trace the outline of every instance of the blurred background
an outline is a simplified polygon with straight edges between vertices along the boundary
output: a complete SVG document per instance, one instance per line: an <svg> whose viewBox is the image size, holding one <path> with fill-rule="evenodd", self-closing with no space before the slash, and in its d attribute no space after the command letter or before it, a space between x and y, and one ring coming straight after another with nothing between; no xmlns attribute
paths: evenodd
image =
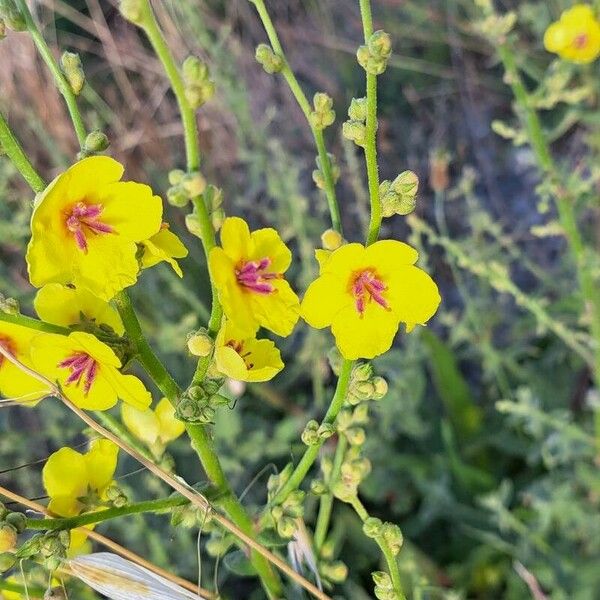
<svg viewBox="0 0 600 600"><path fill-rule="evenodd" d="M399 336L394 349L374 364L390 385L390 392L371 412L365 449L373 470L360 489L370 514L400 524L406 540L399 563L413 598L600 599L600 477L596 465L592 422L599 401L583 357L588 340L573 268L538 177L530 148L511 141L512 96L490 46L474 31L472 2L465 0L373 0L375 28L384 27L394 40L394 54L380 83L379 157L382 180L410 168L420 176L420 190L415 217L385 220L383 236L409 241L421 250L421 263L442 288L443 306L428 328ZM316 152L305 119L282 78L266 74L254 59L254 48L267 37L248 0L166 0L155 4L170 45L179 60L194 52L208 62L218 93L199 113L204 176L224 191L226 213L245 216L254 227L275 226L296 253L291 277L300 292L317 273L312 253L329 221L326 202L312 180ZM169 170L184 166L182 130L173 96L160 66L140 33L120 16L113 0L35 0L31 5L52 48L80 52L88 81L80 101L89 129L100 128L110 136L112 154L126 165L126 177L147 182L164 197ZM332 339L301 324L291 338L279 341L288 368L269 384L240 388L234 410L223 408L216 417L215 437L234 487L251 510L265 503L267 475L302 455L299 435L308 419L322 417L335 381L326 358ZM342 0L278 0L267 3L288 58L308 97L321 90L333 96L337 119L324 135L341 168L338 192L347 239L361 240L369 212L362 152L340 135L350 99L364 95L364 75L354 56L363 34L357 2ZM49 179L73 161L78 148L65 107L26 33L11 33L0 45L0 105L38 170ZM181 383L189 380L195 363L183 354L186 333L207 322L209 287L200 242L185 230L183 211L168 207L167 218L190 250L181 281L166 265L146 272L132 294L147 335ZM43 496L40 472L45 458L59 446L82 444L81 426L57 404L49 400L34 410L13 407L0 410L0 483L33 499ZM29 315L34 291L28 283L24 258L32 196L7 159L0 158L0 293L18 298ZM192 580L198 576L197 531L171 527L166 517L129 517L99 528L132 549ZM379 568L377 547L363 537L359 520L347 506L337 502L333 522L334 557L348 565L348 578L334 588L339 597L361 600L372 596L370 572ZM519 56L531 86L541 85L552 58L542 48L543 31L569 2L552 1L502 2L519 13ZM566 173L599 154L599 123L558 104L544 114ZM239 580L233 560L216 563L203 549L209 534L200 535L203 582L217 581L226 598L262 598L253 579ZM122 460L119 482L136 500L169 493L133 463ZM185 439L170 448L180 471L190 482L203 480ZM585 214L585 228L597 228L597 189L581 188L582 199L596 202ZM313 522L317 500L308 500L306 521Z"/></svg>

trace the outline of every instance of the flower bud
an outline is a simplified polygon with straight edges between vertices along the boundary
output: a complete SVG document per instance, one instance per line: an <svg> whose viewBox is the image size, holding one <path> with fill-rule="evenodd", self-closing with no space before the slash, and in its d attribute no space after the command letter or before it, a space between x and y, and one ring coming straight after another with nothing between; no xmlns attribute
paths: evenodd
<svg viewBox="0 0 600 600"><path fill-rule="evenodd" d="M79 54L66 51L61 55L61 64L63 72L74 94L78 96L81 92L85 83L85 76Z"/></svg>
<svg viewBox="0 0 600 600"><path fill-rule="evenodd" d="M364 97L360 98L353 98L351 102L350 106L348 110L348 115L351 119L349 120L365 122L367 117L367 99Z"/></svg>
<svg viewBox="0 0 600 600"><path fill-rule="evenodd" d="M388 383L383 377L377 376L372 379L371 383L374 387L374 392L372 396L373 400L379 400L383 398L387 395L388 389Z"/></svg>
<svg viewBox="0 0 600 600"><path fill-rule="evenodd" d="M14 0L0 0L0 18L4 21L5 26L14 31L23 31L27 29L25 20L20 10L17 6Z"/></svg>
<svg viewBox="0 0 600 600"><path fill-rule="evenodd" d="M328 439L333 436L336 431L336 427L332 424L328 423L324 423L320 425L317 431L320 440L324 440Z"/></svg>
<svg viewBox="0 0 600 600"><path fill-rule="evenodd" d="M183 180L186 175L186 172L180 169L174 169L169 172L168 177L169 182L171 186L176 186L182 183Z"/></svg>
<svg viewBox="0 0 600 600"><path fill-rule="evenodd" d="M177 207L182 208L186 206L190 201L190 197L186 190L180 185L177 185L172 187L167 190L167 200L170 205Z"/></svg>
<svg viewBox="0 0 600 600"><path fill-rule="evenodd" d="M369 406L365 403L357 405L352 414L352 422L356 424L365 424L369 422L369 414L368 416Z"/></svg>
<svg viewBox="0 0 600 600"><path fill-rule="evenodd" d="M419 181L417 175L411 171L404 171L392 182L386 180L381 183L379 189L382 208L383 216L389 217L395 214L402 215L407 215L414 211L416 204L416 198Z"/></svg>
<svg viewBox="0 0 600 600"><path fill-rule="evenodd" d="M0 573L3 573L13 568L17 561L17 557L12 553L8 552L0 553Z"/></svg>
<svg viewBox="0 0 600 600"><path fill-rule="evenodd" d="M319 443L319 436L318 431L319 425L316 420L312 420L307 423L304 430L301 435L302 442L306 445L309 446L315 445Z"/></svg>
<svg viewBox="0 0 600 600"><path fill-rule="evenodd" d="M256 47L255 57L257 61L268 74L280 73L284 66L284 61L282 57L275 53L269 45L262 43Z"/></svg>
<svg viewBox="0 0 600 600"><path fill-rule="evenodd" d="M296 525L294 519L285 516L277 521L277 532L279 536L285 539L292 538L296 530Z"/></svg>
<svg viewBox="0 0 600 600"><path fill-rule="evenodd" d="M377 571L372 573L372 577L375 585L379 587L386 588L391 588L392 584L391 579L388 573L381 571Z"/></svg>
<svg viewBox="0 0 600 600"><path fill-rule="evenodd" d="M346 580L348 575L348 568L342 561L335 561L330 563L323 563L319 565L319 569L324 578L333 583L340 584Z"/></svg>
<svg viewBox="0 0 600 600"><path fill-rule="evenodd" d="M343 237L339 232L332 229L327 229L321 236L321 240L323 248L330 251L333 251L337 249L342 245L343 241Z"/></svg>
<svg viewBox="0 0 600 600"><path fill-rule="evenodd" d="M362 147L365 146L366 140L366 128L364 122L350 120L343 123L342 129L342 133L345 138L353 142L357 145Z"/></svg>
<svg viewBox="0 0 600 600"><path fill-rule="evenodd" d="M13 526L17 532L19 534L24 532L27 526L27 520L26 516L22 513L16 512L12 512L7 515L5 519L7 523Z"/></svg>
<svg viewBox="0 0 600 600"><path fill-rule="evenodd" d="M345 434L348 441L352 446L359 446L363 445L366 439L366 435L364 429L359 427L353 427L346 430Z"/></svg>
<svg viewBox="0 0 600 600"><path fill-rule="evenodd" d="M14 550L17 544L17 532L16 528L12 525L8 523L0 523L0 552L6 552Z"/></svg>
<svg viewBox="0 0 600 600"><path fill-rule="evenodd" d="M368 42L368 48L372 55L380 58L387 59L391 55L392 49L392 44L390 35L381 29L372 34Z"/></svg>
<svg viewBox="0 0 600 600"><path fill-rule="evenodd" d="M202 357L206 357L210 355L214 346L214 342L206 330L204 328L190 334L187 339L187 346L189 351L193 356Z"/></svg>
<svg viewBox="0 0 600 600"><path fill-rule="evenodd" d="M144 0L121 0L119 7L122 16L127 20L136 25L141 25L144 19Z"/></svg>
<svg viewBox="0 0 600 600"><path fill-rule="evenodd" d="M373 33L367 44L360 47L357 52L357 59L360 65L369 73L375 75L381 75L386 69L388 60L392 50L391 37L385 32L380 30Z"/></svg>
<svg viewBox="0 0 600 600"><path fill-rule="evenodd" d="M202 175L198 172L196 172L185 175L181 182L181 185L185 190L188 194L190 198L195 198L203 193L207 185L206 181Z"/></svg>
<svg viewBox="0 0 600 600"><path fill-rule="evenodd" d="M357 365L353 368L351 376L353 381L368 381L373 375L373 368L371 363L365 362Z"/></svg>
<svg viewBox="0 0 600 600"><path fill-rule="evenodd" d="M316 129L321 130L331 125L335 120L335 112L332 108L333 104L332 98L328 95L319 91L314 96L313 100L314 110L310 113L309 118L310 122Z"/></svg>
<svg viewBox="0 0 600 600"><path fill-rule="evenodd" d="M200 59L194 56L190 56L183 62L182 73L184 82L186 99L192 108L198 108L207 102L215 94L215 87L214 83L210 78L208 66Z"/></svg>
<svg viewBox="0 0 600 600"><path fill-rule="evenodd" d="M84 144L84 154L89 155L105 151L109 147L110 143L107 135L100 130L96 130L87 135Z"/></svg>
<svg viewBox="0 0 600 600"><path fill-rule="evenodd" d="M126 495L122 489L118 485L113 484L107 488L106 493L107 498L111 504L115 507L119 508L128 505L128 499Z"/></svg>
<svg viewBox="0 0 600 600"><path fill-rule="evenodd" d="M390 550L394 556L398 555L403 544L403 536L399 527L393 523L385 522L381 529L381 535L390 549Z"/></svg>
<svg viewBox="0 0 600 600"><path fill-rule="evenodd" d="M326 494L328 492L328 488L324 481L319 479L315 479L311 481L310 488L311 491L314 495L319 496Z"/></svg>
<svg viewBox="0 0 600 600"><path fill-rule="evenodd" d="M186 227L191 234L197 237L201 237L202 231L196 212L191 213L186 215L185 219L185 223Z"/></svg>
<svg viewBox="0 0 600 600"><path fill-rule="evenodd" d="M369 517L364 521L363 526L363 533L368 537L374 539L380 535L383 523L380 519L373 517Z"/></svg>
<svg viewBox="0 0 600 600"><path fill-rule="evenodd" d="M20 306L18 300L11 298L7 298L0 294L0 312L12 315L18 315L20 311ZM0 509L0 513L2 512Z"/></svg>

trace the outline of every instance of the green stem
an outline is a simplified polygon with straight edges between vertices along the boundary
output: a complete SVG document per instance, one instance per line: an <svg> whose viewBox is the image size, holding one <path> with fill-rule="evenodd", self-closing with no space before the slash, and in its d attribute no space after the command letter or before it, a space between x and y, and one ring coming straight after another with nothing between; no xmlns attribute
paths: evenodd
<svg viewBox="0 0 600 600"><path fill-rule="evenodd" d="M27 529L50 531L59 530L68 530L89 525L98 523L133 514L162 512L172 508L184 505L189 504L188 500L180 495L168 498L135 503L122 507L103 510L82 514L78 516L67 518L27 519Z"/></svg>
<svg viewBox="0 0 600 600"><path fill-rule="evenodd" d="M314 543L316 552L318 556L325 541L331 516L334 500L333 494L329 492L320 497L320 505L315 530ZM330 490L338 480L347 447L347 439L344 435L340 435L338 440L331 472L328 483Z"/></svg>
<svg viewBox="0 0 600 600"><path fill-rule="evenodd" d="M367 112L364 148L367 172L370 203L370 219L367 236L367 246L378 240L382 219L382 210L379 192L379 173L377 159L377 145L376 134L378 125L377 118L377 75L366 72L366 81ZM360 0L360 8L365 40L366 44L373 33L373 24L370 0Z"/></svg>
<svg viewBox="0 0 600 600"><path fill-rule="evenodd" d="M187 100L185 92L185 85L178 67L160 28L153 10L148 0L143 1L143 17L140 26L146 34L167 75L178 105L183 126L188 172L196 172L200 167L199 133L196 118L196 113ZM193 200L196 214L200 228L200 237L207 262L212 248L216 245L214 229L203 197L199 196ZM221 324L222 312L216 288L211 278L212 305L208 328L214 338ZM194 383L201 381L204 377L210 361L209 357L199 361L197 369L193 379Z"/></svg>
<svg viewBox="0 0 600 600"><path fill-rule="evenodd" d="M382 536L378 536L374 541L377 543L386 561L393 586L398 600L406 600L406 596L404 594L398 566L396 558L388 544ZM369 518L369 514L356 495L350 502L350 503L360 518L364 522Z"/></svg>
<svg viewBox="0 0 600 600"><path fill-rule="evenodd" d="M552 156L548 140L545 135L537 112L531 102L530 96L519 74L514 52L507 41L498 50L518 106L522 112L522 116L529 140L541 171L553 183L554 195L560 222L565 234L576 268L579 284L586 308L590 313L590 329L594 342L593 374L596 385L600 387L600 292L586 254L586 247L578 227L574 204L574 198L564 190L559 179L559 170ZM595 424L597 441L600 448L600 411L597 411Z"/></svg>
<svg viewBox="0 0 600 600"><path fill-rule="evenodd" d="M39 193L45 189L45 182L36 171L23 150L20 144L10 129L4 116L0 112L0 150L4 151L34 192Z"/></svg>
<svg viewBox="0 0 600 600"><path fill-rule="evenodd" d="M235 496L224 473L210 437L204 425L186 423L186 429L194 449L198 455L207 476L211 483L216 489L216 498L214 503L222 507L234 523L245 533L251 537L255 534L252 521L239 501ZM137 352L139 361L162 392L175 407L178 403L181 391L178 385L154 353L144 336L128 295L123 291L118 294L115 301L127 333ZM252 552L251 559L270 598L279 596L281 589L279 578L267 560L256 552Z"/></svg>
<svg viewBox="0 0 600 600"><path fill-rule="evenodd" d="M15 583L0 579L0 591L3 590L9 592L13 592L20 595L25 598L28 593L31 600L42 599L46 591L45 589L39 586L31 585L26 585Z"/></svg>
<svg viewBox="0 0 600 600"><path fill-rule="evenodd" d="M64 74L59 66L33 18L25 0L15 0L22 14L29 32L41 56L51 73L60 92L65 100L81 149L83 149L87 135L86 128L77 104L77 98Z"/></svg>
<svg viewBox="0 0 600 600"><path fill-rule="evenodd" d="M251 0L254 4L264 27L273 50L283 59L284 66L281 72L297 102L305 116L314 138L325 182L325 190L333 229L343 234L340 211L336 196L335 185L331 161L326 148L323 131L313 126L310 116L312 111L311 106L287 60L286 56L275 28L266 7L264 0Z"/></svg>
<svg viewBox="0 0 600 600"><path fill-rule="evenodd" d="M299 487L317 458L321 447L325 441L319 441L319 443L308 447L286 483L278 492L272 500L272 504L281 504L288 496L293 491ZM345 360L343 364L337 384L336 390L331 403L323 420L322 424L333 424L344 404L347 394L353 365L353 361Z"/></svg>
<svg viewBox="0 0 600 600"><path fill-rule="evenodd" d="M0 311L0 322L5 322L14 324L45 333L52 333L66 335L70 334L71 330L67 328L51 324L43 321L20 314L9 314Z"/></svg>

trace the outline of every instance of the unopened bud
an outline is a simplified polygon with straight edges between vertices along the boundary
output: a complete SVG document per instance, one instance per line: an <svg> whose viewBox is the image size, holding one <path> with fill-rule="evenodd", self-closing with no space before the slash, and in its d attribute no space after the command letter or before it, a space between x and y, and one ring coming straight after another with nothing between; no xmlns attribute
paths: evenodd
<svg viewBox="0 0 600 600"><path fill-rule="evenodd" d="M181 184L186 175L186 172L180 169L174 169L169 172L168 177L169 182L171 186L176 186Z"/></svg>
<svg viewBox="0 0 600 600"><path fill-rule="evenodd" d="M416 204L416 197L418 190L419 179L416 174L411 171L404 171L392 182L386 180L381 183L379 188L382 207L383 216L389 217L395 214L406 215L414 211Z"/></svg>
<svg viewBox="0 0 600 600"><path fill-rule="evenodd" d="M370 380L373 374L373 367L369 362L357 364L352 371L352 381L366 381Z"/></svg>
<svg viewBox="0 0 600 600"><path fill-rule="evenodd" d="M387 59L391 55L392 49L392 44L390 35L381 29L372 34L368 42L368 47L371 53L378 58Z"/></svg>
<svg viewBox="0 0 600 600"><path fill-rule="evenodd" d="M108 138L106 134L100 130L96 130L88 134L84 143L84 151L86 155L89 155L105 151L109 147L110 143Z"/></svg>
<svg viewBox="0 0 600 600"><path fill-rule="evenodd" d="M74 94L78 96L81 92L85 83L85 76L79 54L66 51L61 55L61 65L65 76Z"/></svg>
<svg viewBox="0 0 600 600"><path fill-rule="evenodd" d="M190 202L190 197L186 190L180 185L177 185L172 187L167 190L167 202L173 206L181 208L186 206Z"/></svg>
<svg viewBox="0 0 600 600"><path fill-rule="evenodd" d="M121 0L119 7L120 12L125 19L137 25L141 25L144 19L144 4L145 0Z"/></svg>
<svg viewBox="0 0 600 600"><path fill-rule="evenodd" d="M343 242L343 238L341 234L337 231L332 229L327 229L321 236L321 240L323 248L330 251L333 251L337 249L341 246Z"/></svg>
<svg viewBox="0 0 600 600"><path fill-rule="evenodd" d="M18 300L11 298L7 298L0 294L0 312L12 315L18 315L20 311L20 306Z"/></svg>
<svg viewBox="0 0 600 600"><path fill-rule="evenodd" d="M17 531L15 527L8 523L0 523L0 552L6 552L14 550L17 544Z"/></svg>
<svg viewBox="0 0 600 600"><path fill-rule="evenodd" d="M379 400L383 398L387 395L388 389L388 382L382 377L378 376L373 378L371 382L374 387L374 392L372 396L373 400Z"/></svg>
<svg viewBox="0 0 600 600"><path fill-rule="evenodd" d="M190 198L194 198L202 194L207 186L206 181L200 172L195 172L185 175L181 182L181 185L185 190L188 194Z"/></svg>
<svg viewBox="0 0 600 600"><path fill-rule="evenodd" d="M367 117L367 99L364 97L360 98L353 98L351 102L350 106L348 110L348 115L351 120L365 122Z"/></svg>
<svg viewBox="0 0 600 600"><path fill-rule="evenodd" d="M364 122L351 120L343 123L342 130L343 136L347 139L354 142L357 146L364 146L366 142L366 128Z"/></svg>
<svg viewBox="0 0 600 600"><path fill-rule="evenodd" d="M206 357L210 355L214 346L214 341L205 329L201 329L189 335L187 341L187 346L190 353L191 354L198 357Z"/></svg>
<svg viewBox="0 0 600 600"><path fill-rule="evenodd" d="M282 57L275 53L269 45L262 43L257 46L255 54L255 58L267 73L272 74L280 72L284 66L284 61Z"/></svg>
<svg viewBox="0 0 600 600"><path fill-rule="evenodd" d="M348 441L352 446L359 446L363 445L366 439L366 435L364 429L360 427L353 427L346 430L345 434Z"/></svg>
<svg viewBox="0 0 600 600"><path fill-rule="evenodd" d="M321 130L331 125L335 120L335 112L332 108L333 104L332 98L329 95L319 92L314 95L313 101L314 109L310 114L309 118L312 125L317 129Z"/></svg>
<svg viewBox="0 0 600 600"><path fill-rule="evenodd" d="M322 563L320 566L320 570L323 577L332 582L338 584L342 583L347 579L348 573L348 568L343 562L339 561L328 563Z"/></svg>
<svg viewBox="0 0 600 600"><path fill-rule="evenodd" d="M328 490L328 488L324 481L319 479L315 479L311 481L310 490L314 495L319 496L326 494Z"/></svg>
<svg viewBox="0 0 600 600"><path fill-rule="evenodd" d="M296 525L294 519L289 517L284 516L277 521L277 532L282 538L287 539L292 538L296 530Z"/></svg>
<svg viewBox="0 0 600 600"><path fill-rule="evenodd" d="M189 56L184 62L182 68L182 73L185 86L185 94L189 104L193 108L198 108L208 101L214 95L215 89L214 82L210 79L209 66L196 56Z"/></svg>
<svg viewBox="0 0 600 600"><path fill-rule="evenodd" d="M381 529L381 535L387 544L394 556L398 555L403 544L403 536L399 527L393 523L385 522Z"/></svg>
<svg viewBox="0 0 600 600"><path fill-rule="evenodd" d="M113 484L106 490L106 494L107 498L111 503L114 506L118 508L128 505L128 499L126 495L122 489L118 486Z"/></svg>
<svg viewBox="0 0 600 600"><path fill-rule="evenodd" d="M185 220L185 225L189 232L197 237L201 237L202 233L202 229L199 222L197 214L194 212L186 215Z"/></svg>
<svg viewBox="0 0 600 600"><path fill-rule="evenodd" d="M17 532L19 534L24 532L27 526L27 520L26 516L22 513L16 512L12 512L7 515L5 519L7 523L13 526Z"/></svg>
<svg viewBox="0 0 600 600"><path fill-rule="evenodd" d="M307 423L304 430L301 435L302 442L308 446L315 445L319 443L319 436L318 431L319 425L316 420L312 420Z"/></svg>
<svg viewBox="0 0 600 600"><path fill-rule="evenodd" d="M383 523L380 519L373 517L369 517L364 521L363 526L363 531L366 536L373 539L378 537L380 535Z"/></svg>

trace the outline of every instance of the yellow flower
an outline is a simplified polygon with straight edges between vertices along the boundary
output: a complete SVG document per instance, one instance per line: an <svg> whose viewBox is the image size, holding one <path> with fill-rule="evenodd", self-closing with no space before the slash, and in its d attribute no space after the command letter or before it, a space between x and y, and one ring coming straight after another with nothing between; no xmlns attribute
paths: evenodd
<svg viewBox="0 0 600 600"><path fill-rule="evenodd" d="M6 358L0 354L0 395L22 402L31 407L48 394L47 386L24 372ZM33 368L30 358L30 348L32 340L41 334L37 331L14 324L0 321L0 345L27 367Z"/></svg>
<svg viewBox="0 0 600 600"><path fill-rule="evenodd" d="M143 252L141 260L141 265L143 269L151 267L163 261L168 262L180 278L184 276L179 265L175 259L184 258L188 255L188 251L179 238L169 230L169 224L163 223L161 230L149 239L141 242L143 248Z"/></svg>
<svg viewBox="0 0 600 600"><path fill-rule="evenodd" d="M124 335L124 327L118 312L106 301L96 297L86 289L70 287L55 283L46 285L38 291L34 301L34 307L40 319L53 324L67 327L78 324L83 320L92 321L98 324L108 325L119 335Z"/></svg>
<svg viewBox="0 0 600 600"><path fill-rule="evenodd" d="M270 380L284 368L279 351L271 340L244 337L230 322L226 321L219 332L215 345L215 361L218 370L225 375L238 381L255 382L261 382Z"/></svg>
<svg viewBox="0 0 600 600"><path fill-rule="evenodd" d="M27 258L31 283L38 288L48 283L71 283L85 289L105 300L109 300L119 291L135 283L138 276L137 243L150 238L160 231L162 220L162 202L148 186L133 182L120 182L124 167L109 157L95 156L82 160L57 177L36 200L31 222L32 237L28 247Z"/></svg>
<svg viewBox="0 0 600 600"><path fill-rule="evenodd" d="M586 64L595 60L600 53L600 23L596 17L592 8L585 4L577 4L562 13L560 19L549 26L544 35L544 46L550 52L558 54L561 58L575 63Z"/></svg>
<svg viewBox="0 0 600 600"><path fill-rule="evenodd" d="M435 313L441 301L437 287L429 275L414 265L419 254L411 247L399 241L384 240L367 247L357 243L348 244L331 253L330 257L321 263L320 276L309 286L302 303L302 315L309 324L316 328L331 327L338 348L345 359L372 358L389 350L401 322L406 323L408 332L417 324L425 324Z"/></svg>
<svg viewBox="0 0 600 600"><path fill-rule="evenodd" d="M175 407L164 397L158 403L155 409L139 410L124 403L121 408L122 421L132 434L150 447L158 446L162 448L179 437L185 430L185 424L175 417Z"/></svg>
<svg viewBox="0 0 600 600"><path fill-rule="evenodd" d="M68 447L62 448L49 457L43 469L43 485L50 499L48 508L51 513L63 517L69 517L78 515L86 509L97 509L100 504L106 500L106 491L112 483L117 464L118 452L118 446L109 440L99 439L91 442L88 453L82 454ZM81 499L98 500L87 505Z"/></svg>
<svg viewBox="0 0 600 600"><path fill-rule="evenodd" d="M291 253L276 231L270 228L261 229L250 233L247 223L242 218L225 218L221 232L222 248L218 247L212 250L209 257L210 271L226 316L245 337L252 337L261 325L282 337L290 334L299 317L299 300L283 276L291 263Z"/></svg>
<svg viewBox="0 0 600 600"><path fill-rule="evenodd" d="M31 358L36 369L50 380L58 382L69 399L80 408L91 410L106 410L114 406L119 398L139 409L146 409L151 404L151 395L138 378L132 375L125 375L120 372L121 362L112 349L98 340L91 334L83 332L74 332L67 336L48 334L40 334L31 343Z"/></svg>

